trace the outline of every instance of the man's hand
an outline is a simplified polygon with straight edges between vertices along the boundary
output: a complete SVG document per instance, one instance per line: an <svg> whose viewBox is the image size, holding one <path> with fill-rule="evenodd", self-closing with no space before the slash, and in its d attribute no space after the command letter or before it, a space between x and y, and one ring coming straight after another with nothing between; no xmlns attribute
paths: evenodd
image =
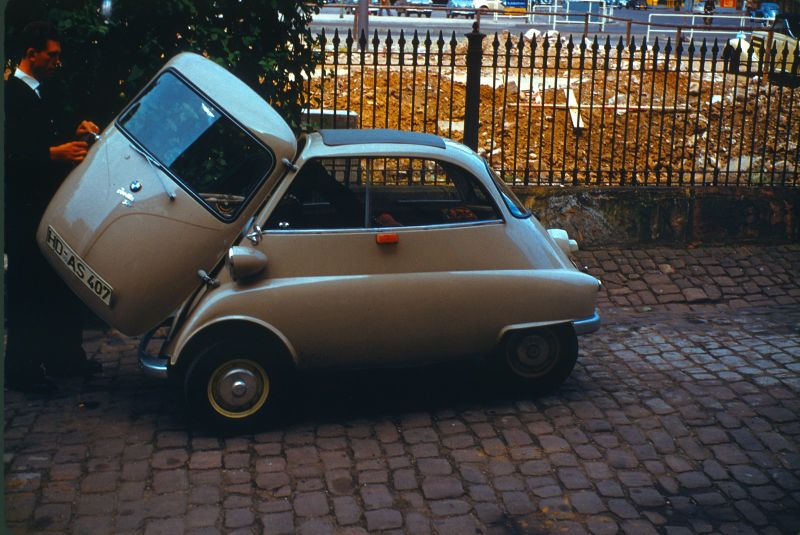
<svg viewBox="0 0 800 535"><path fill-rule="evenodd" d="M84 159L88 151L88 144L83 141L73 141L58 146L50 147L50 158L54 161L66 161L78 163Z"/></svg>
<svg viewBox="0 0 800 535"><path fill-rule="evenodd" d="M89 133L96 134L100 131L99 127L92 122L87 120L83 120L79 125L76 130L76 136L81 137Z"/></svg>

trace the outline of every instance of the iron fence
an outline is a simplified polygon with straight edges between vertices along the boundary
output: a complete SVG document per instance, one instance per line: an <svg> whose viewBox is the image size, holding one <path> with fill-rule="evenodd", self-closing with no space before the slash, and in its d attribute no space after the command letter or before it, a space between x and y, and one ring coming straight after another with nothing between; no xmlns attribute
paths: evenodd
<svg viewBox="0 0 800 535"><path fill-rule="evenodd" d="M766 40L728 42L670 39L649 44L641 40L561 37L557 32L483 35L475 30L460 40L455 34L407 33L372 37L321 33L319 41L325 60L308 82L309 118L322 120L325 127L394 128L434 133L461 141L481 153L506 181L514 185L679 186L735 185L770 186L799 186L800 92L800 50L791 51L770 33Z"/></svg>

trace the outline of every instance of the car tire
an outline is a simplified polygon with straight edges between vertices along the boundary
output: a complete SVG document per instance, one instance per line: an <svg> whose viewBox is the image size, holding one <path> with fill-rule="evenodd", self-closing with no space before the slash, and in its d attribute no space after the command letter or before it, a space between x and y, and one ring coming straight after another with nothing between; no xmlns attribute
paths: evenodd
<svg viewBox="0 0 800 535"><path fill-rule="evenodd" d="M538 394L544 394L557 388L569 377L577 361L578 345L576 334L571 322L547 327L514 331L506 335L500 349L500 353L496 359L496 366L501 375L513 385Z"/></svg>
<svg viewBox="0 0 800 535"><path fill-rule="evenodd" d="M228 342L217 344L201 352L193 361L185 374L184 383L185 398L190 418L201 427L224 434L244 432L276 421L281 412L279 408L289 388L290 370L287 366L281 365L278 359L262 355L243 345Z"/></svg>

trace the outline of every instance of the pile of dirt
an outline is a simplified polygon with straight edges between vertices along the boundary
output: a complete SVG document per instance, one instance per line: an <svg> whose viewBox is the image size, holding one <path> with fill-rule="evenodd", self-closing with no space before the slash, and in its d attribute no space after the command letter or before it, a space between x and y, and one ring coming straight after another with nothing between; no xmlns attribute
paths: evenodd
<svg viewBox="0 0 800 535"><path fill-rule="evenodd" d="M594 55L566 54L563 45L558 56L552 46L545 52L544 41L563 43L558 35L536 36L537 55L530 54L531 42L506 35L484 40L484 66L481 71L478 148L509 182L586 184L743 183L798 182L798 139L800 135L800 90L775 84L766 77L723 74L723 62L677 60L674 51L666 63L663 53L617 48ZM465 118L466 70L463 64L466 43L463 39L449 57L433 53L414 55L384 48L377 56L366 54L363 68L357 53L350 57L340 51L335 70L331 56L310 83L311 108L356 111L360 128L396 128L434 133L462 141ZM515 48L522 41L522 54Z"/></svg>

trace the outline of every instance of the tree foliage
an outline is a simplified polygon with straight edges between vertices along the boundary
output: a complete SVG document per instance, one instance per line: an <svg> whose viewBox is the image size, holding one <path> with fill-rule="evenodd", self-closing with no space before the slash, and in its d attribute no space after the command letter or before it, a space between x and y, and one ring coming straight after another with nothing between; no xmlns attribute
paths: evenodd
<svg viewBox="0 0 800 535"><path fill-rule="evenodd" d="M319 59L314 49L309 23L321 0L305 3L287 0L49 0L9 0L6 12L7 67L16 60L14 37L28 21L40 19L52 21L61 32L64 68L59 80L70 99L72 111L104 123L112 119L170 57L188 50L205 55L234 73L270 103L293 125L297 125L304 98L303 82L313 70Z"/></svg>

